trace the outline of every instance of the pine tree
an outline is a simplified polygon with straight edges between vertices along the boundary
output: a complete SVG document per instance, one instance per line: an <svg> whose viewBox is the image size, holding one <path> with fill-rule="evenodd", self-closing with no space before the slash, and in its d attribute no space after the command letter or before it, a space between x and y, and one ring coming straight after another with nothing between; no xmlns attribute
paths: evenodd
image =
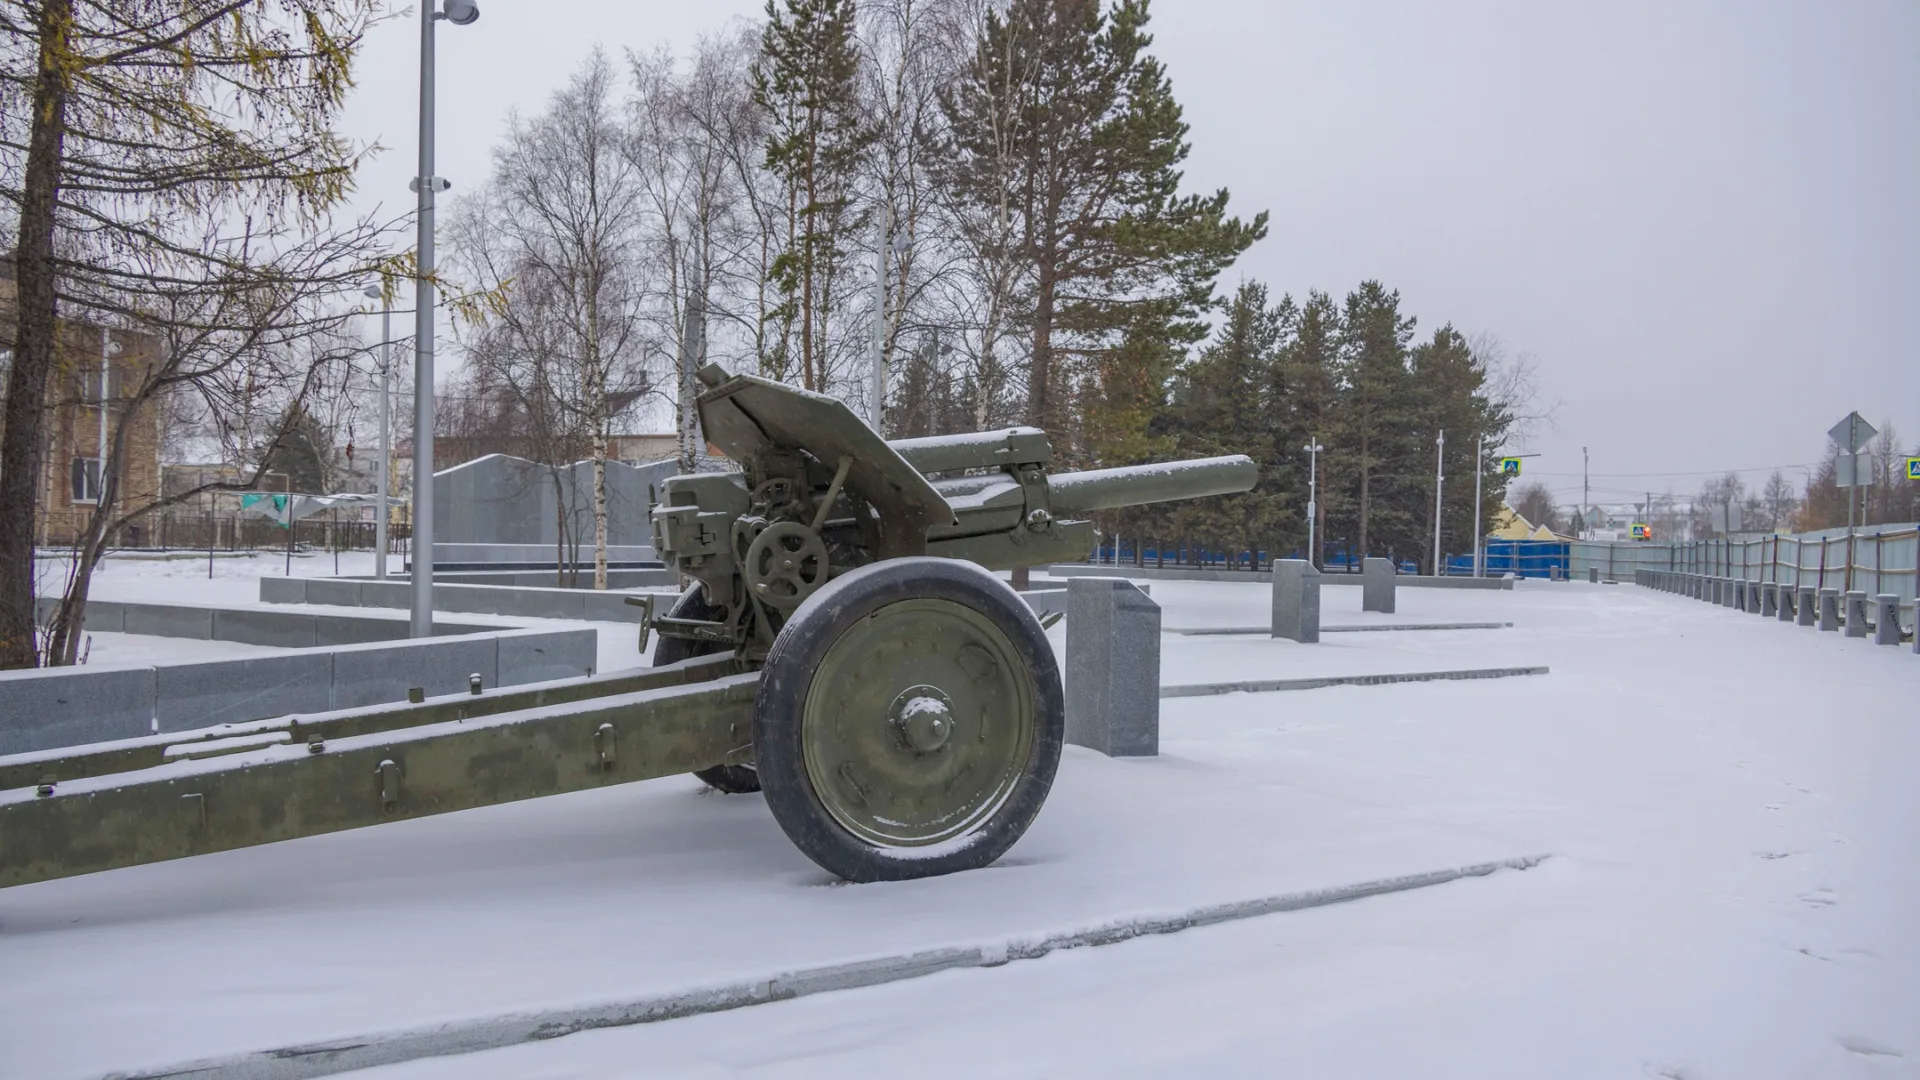
<svg viewBox="0 0 1920 1080"><path fill-rule="evenodd" d="M1264 212L1248 224L1226 215L1228 191L1181 197L1179 164L1188 154L1187 129L1161 64L1146 53L1147 0L1120 0L1108 15L1098 0L1012 0L1003 14L989 11L972 61L942 99L952 138L947 184L956 197L987 215L1006 215L1008 256L1018 261L1030 298L1026 419L1053 432L1063 428L1065 390L1084 378L1122 377L1128 352L1148 329L1175 344L1195 343L1205 335L1199 316L1212 303L1212 282L1221 270L1266 232ZM1096 430L1118 431L1118 417L1092 422ZM1094 404L1128 400L1125 393L1094 395ZM1085 447L1086 459L1099 459L1110 445Z"/></svg>
<svg viewBox="0 0 1920 1080"><path fill-rule="evenodd" d="M1333 435L1352 470L1345 482L1355 501L1355 556L1419 550L1420 492L1431 490L1424 479L1432 474L1432 432L1419 430L1417 398L1408 367L1408 348L1417 320L1399 314L1400 295L1369 279L1346 297L1340 344L1341 398Z"/></svg>
<svg viewBox="0 0 1920 1080"><path fill-rule="evenodd" d="M1512 424L1512 413L1487 397L1487 371L1464 337L1449 323L1436 330L1430 340L1415 347L1410 354L1410 368L1419 396L1421 430L1445 433L1441 535L1451 550L1472 550L1475 512L1473 507L1474 471L1481 473L1480 524L1488 523L1504 497L1506 479L1497 468L1498 452ZM1424 498L1425 536L1432 536L1434 504L1430 482ZM1476 461L1476 446L1485 450Z"/></svg>
<svg viewBox="0 0 1920 1080"><path fill-rule="evenodd" d="M1227 550L1282 550L1291 540L1280 535L1301 523L1285 470L1275 468L1276 428L1286 403L1271 394L1287 331L1287 307L1269 307L1267 288L1256 282L1243 283L1227 307L1225 318L1212 343L1178 373L1170 413L1179 457L1247 454L1263 466L1256 489L1243 494L1199 501L1176 508L1172 519L1181 535Z"/></svg>
<svg viewBox="0 0 1920 1080"><path fill-rule="evenodd" d="M811 390L824 389L828 375L828 322L835 309L835 290L850 259L850 234L860 226L853 213L854 185L861 157L873 136L863 120L857 94L858 55L854 41L855 0L786 0L784 13L769 0L760 54L753 70L753 101L766 113L770 128L764 164L785 183L788 198L785 246L770 270L784 300L774 319L795 321L799 330L802 385Z"/></svg>
<svg viewBox="0 0 1920 1080"><path fill-rule="evenodd" d="M1351 521L1351 502L1344 485L1336 481L1348 468L1334 435L1340 398L1339 343L1343 334L1340 309L1328 294L1314 289L1300 308L1266 396L1277 411L1283 408L1290 419L1290 429L1275 432L1273 452L1275 462L1295 461L1293 490L1306 491L1315 467L1309 460L1305 474L1297 467L1309 444L1317 443L1327 449L1318 455L1316 513L1313 529L1316 549L1307 556L1318 566L1330 541L1337 540L1350 548L1356 540L1350 532L1330 533L1329 523ZM1291 298L1283 298L1283 308L1292 305Z"/></svg>

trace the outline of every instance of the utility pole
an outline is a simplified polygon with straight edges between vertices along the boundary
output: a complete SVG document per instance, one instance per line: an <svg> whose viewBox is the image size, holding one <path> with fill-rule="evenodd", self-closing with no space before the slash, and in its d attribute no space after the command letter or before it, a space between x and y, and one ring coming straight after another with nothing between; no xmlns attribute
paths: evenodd
<svg viewBox="0 0 1920 1080"><path fill-rule="evenodd" d="M1587 519L1591 512L1588 464L1588 448L1583 445L1583 495L1581 513L1583 539L1591 539L1591 526Z"/></svg>
<svg viewBox="0 0 1920 1080"><path fill-rule="evenodd" d="M1483 578L1483 545L1484 535L1481 518L1482 510L1482 482L1484 470L1484 435L1476 440L1475 475L1473 557L1472 575L1476 578Z"/></svg>
<svg viewBox="0 0 1920 1080"><path fill-rule="evenodd" d="M380 444L380 469L377 479L377 510L374 560L374 577L383 581L387 576L389 480L390 464L390 350L391 334L390 323L391 309L382 288L370 285L362 293L369 298L382 300L382 342L380 358L380 387L379 410Z"/></svg>
<svg viewBox="0 0 1920 1080"><path fill-rule="evenodd" d="M413 489L410 637L423 638L432 636L433 602L434 522L433 481L435 409L434 362L436 290L434 232L436 194L451 185L435 174L435 22L443 18L455 25L469 25L479 17L475 0L426 0L421 6L418 173L411 184L417 195L416 244L415 420L413 438Z"/></svg>
<svg viewBox="0 0 1920 1080"><path fill-rule="evenodd" d="M1438 433L1436 441L1436 474L1434 540L1432 571L1436 577L1442 576L1444 571L1441 560L1442 516L1442 494L1444 479L1444 429Z"/></svg>
<svg viewBox="0 0 1920 1080"><path fill-rule="evenodd" d="M1314 545L1317 504L1317 454L1326 448L1314 439L1303 449L1310 454L1310 474L1309 497L1307 505L1307 561L1314 567L1318 567L1317 553Z"/></svg>

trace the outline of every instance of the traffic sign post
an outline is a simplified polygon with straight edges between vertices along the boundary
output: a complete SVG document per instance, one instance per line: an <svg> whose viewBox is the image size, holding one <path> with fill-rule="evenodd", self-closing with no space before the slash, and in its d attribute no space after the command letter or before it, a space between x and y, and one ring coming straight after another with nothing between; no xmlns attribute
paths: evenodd
<svg viewBox="0 0 1920 1080"><path fill-rule="evenodd" d="M1869 481L1870 469L1861 468L1860 453L1878 432L1856 411L1852 411L1833 426L1827 434L1830 440L1841 448L1842 453L1836 464L1836 480L1849 491L1847 563L1844 579L1846 589L1851 591L1853 578L1856 489Z"/></svg>

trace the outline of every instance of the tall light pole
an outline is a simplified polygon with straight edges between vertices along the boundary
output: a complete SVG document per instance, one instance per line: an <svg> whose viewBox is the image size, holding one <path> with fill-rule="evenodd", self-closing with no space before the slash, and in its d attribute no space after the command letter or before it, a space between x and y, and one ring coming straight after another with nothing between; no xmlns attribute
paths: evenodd
<svg viewBox="0 0 1920 1080"><path fill-rule="evenodd" d="M1591 514L1589 475L1589 461L1588 448L1583 446L1583 497L1581 510L1582 534L1581 540L1591 539L1591 524L1588 520Z"/></svg>
<svg viewBox="0 0 1920 1080"><path fill-rule="evenodd" d="M380 391L379 404L380 452L377 482L378 509L377 513L374 564L375 578L384 580L387 576L387 556L389 545L389 480L391 449L390 442L390 377L391 307L380 287L370 286L364 290L365 297L382 300L382 336L380 360Z"/></svg>
<svg viewBox="0 0 1920 1080"><path fill-rule="evenodd" d="M1441 562L1442 514L1442 492L1444 480L1444 429L1438 432L1436 443L1436 475L1434 541L1432 566L1434 577L1444 576Z"/></svg>
<svg viewBox="0 0 1920 1080"><path fill-rule="evenodd" d="M1314 542L1317 502L1317 454L1326 448L1315 439L1302 449L1310 454L1310 473L1309 500L1307 506L1307 520L1308 532L1306 553L1309 564L1317 568L1318 564Z"/></svg>
<svg viewBox="0 0 1920 1080"><path fill-rule="evenodd" d="M1484 471L1484 435L1476 440L1473 555L1472 577L1478 578L1483 577L1483 548L1484 534L1481 526L1482 502L1482 482Z"/></svg>
<svg viewBox="0 0 1920 1080"><path fill-rule="evenodd" d="M434 173L435 21L443 18L456 25L469 25L479 17L475 0L442 0L437 11L434 0L422 3L418 173L411 185L417 194L415 413L413 445L412 584L410 635L419 639L432 635L433 512L434 352L435 267L434 244L434 196L451 185Z"/></svg>

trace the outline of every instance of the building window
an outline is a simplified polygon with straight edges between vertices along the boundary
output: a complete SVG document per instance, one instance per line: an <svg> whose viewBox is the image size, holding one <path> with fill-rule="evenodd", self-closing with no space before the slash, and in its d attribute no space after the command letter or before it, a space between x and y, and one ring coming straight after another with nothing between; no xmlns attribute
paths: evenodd
<svg viewBox="0 0 1920 1080"><path fill-rule="evenodd" d="M80 371L80 403L89 406L99 406L103 403L102 386L102 375L106 375L104 400L110 402L120 397L121 385L121 373L115 369L104 373L99 368L91 368Z"/></svg>
<svg viewBox="0 0 1920 1080"><path fill-rule="evenodd" d="M73 457L71 464L71 501L76 504L86 503L97 504L101 496L101 461L97 458Z"/></svg>

